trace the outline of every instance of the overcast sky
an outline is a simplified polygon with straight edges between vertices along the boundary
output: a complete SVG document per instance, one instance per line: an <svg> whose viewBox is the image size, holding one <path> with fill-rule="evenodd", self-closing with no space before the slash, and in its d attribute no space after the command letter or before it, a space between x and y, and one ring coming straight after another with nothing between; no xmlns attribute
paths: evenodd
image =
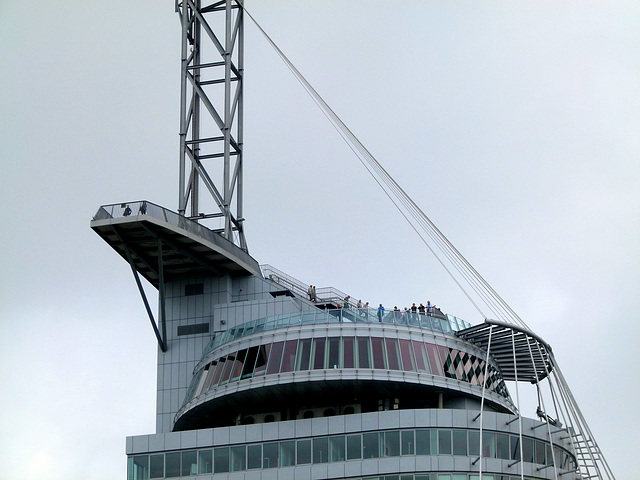
<svg viewBox="0 0 640 480"><path fill-rule="evenodd" d="M250 0L247 8L367 147L476 268L528 324L551 345L585 417L618 479L636 478L638 442L640 266L640 3L616 1L320 1ZM172 0L0 1L0 157L2 169L0 345L0 480L126 479L125 436L154 433L156 344L128 266L88 226L100 204L146 199L175 210L178 196L179 23ZM261 263L269 263L306 283L335 287L367 302L402 307L429 300L474 324L482 320L434 260L255 29L247 21L245 89L245 218L250 253Z"/></svg>

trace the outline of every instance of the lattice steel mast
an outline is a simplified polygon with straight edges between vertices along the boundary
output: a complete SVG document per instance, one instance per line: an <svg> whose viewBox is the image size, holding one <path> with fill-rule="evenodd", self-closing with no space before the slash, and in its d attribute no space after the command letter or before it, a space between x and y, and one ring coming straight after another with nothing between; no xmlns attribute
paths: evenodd
<svg viewBox="0 0 640 480"><path fill-rule="evenodd" d="M221 220L216 231L246 251L247 247L243 229L243 190L242 157L243 133L243 10L239 2L232 0L205 2L198 0L176 1L175 8L180 17L182 26L181 93L180 110L180 134L179 213L195 220L212 219ZM200 193L202 185L209 193L214 202L201 202ZM219 39L215 32L224 32L224 39Z"/></svg>

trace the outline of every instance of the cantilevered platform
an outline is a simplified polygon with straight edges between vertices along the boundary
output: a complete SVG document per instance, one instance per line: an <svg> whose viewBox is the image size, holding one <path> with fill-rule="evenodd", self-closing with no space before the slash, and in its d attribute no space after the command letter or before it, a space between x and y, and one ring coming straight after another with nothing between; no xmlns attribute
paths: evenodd
<svg viewBox="0 0 640 480"><path fill-rule="evenodd" d="M229 275L233 277L251 275L261 276L259 265L249 254L219 234L181 215L146 201L124 203L101 206L91 222L91 228L97 233L120 255L135 266L135 270L158 289L162 274L165 281L169 281L201 276L218 276Z"/></svg>
<svg viewBox="0 0 640 480"><path fill-rule="evenodd" d="M485 322L457 332L456 335L472 343L489 352L498 364L501 370L504 380L513 381L525 381L536 383L547 377L553 368L551 347L537 335L523 327L488 319Z"/></svg>

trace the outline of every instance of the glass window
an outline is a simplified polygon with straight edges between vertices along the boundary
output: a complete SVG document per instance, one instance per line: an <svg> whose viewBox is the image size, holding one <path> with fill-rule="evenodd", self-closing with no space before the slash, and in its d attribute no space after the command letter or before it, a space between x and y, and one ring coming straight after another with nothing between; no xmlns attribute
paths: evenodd
<svg viewBox="0 0 640 480"><path fill-rule="evenodd" d="M241 374L241 379L249 378L253 375L258 354L260 347L258 346L248 348L246 358L243 364L243 368Z"/></svg>
<svg viewBox="0 0 640 480"><path fill-rule="evenodd" d="M164 477L164 454L155 454L150 456L150 477L151 479Z"/></svg>
<svg viewBox="0 0 640 480"><path fill-rule="evenodd" d="M325 369L325 348L326 338L317 338L313 340L314 346L314 358L313 369Z"/></svg>
<svg viewBox="0 0 640 480"><path fill-rule="evenodd" d="M495 433L491 432L483 432L482 437L483 447L482 445L483 457L496 458L496 437Z"/></svg>
<svg viewBox="0 0 640 480"><path fill-rule="evenodd" d="M343 337L343 362L344 368L355 368L354 357L354 337Z"/></svg>
<svg viewBox="0 0 640 480"><path fill-rule="evenodd" d="M388 457L399 456L400 454L400 431L388 431L384 433L384 456Z"/></svg>
<svg viewBox="0 0 640 480"><path fill-rule="evenodd" d="M328 438L317 438L313 440L313 464L322 463L328 463Z"/></svg>
<svg viewBox="0 0 640 480"><path fill-rule="evenodd" d="M414 448L415 444L414 437L414 432L413 430L401 431L401 455L414 455Z"/></svg>
<svg viewBox="0 0 640 480"><path fill-rule="evenodd" d="M295 453L296 441L285 441L280 443L280 467L295 466Z"/></svg>
<svg viewBox="0 0 640 480"><path fill-rule="evenodd" d="M176 477L180 476L180 460L181 456L180 452L171 452L165 454L165 477Z"/></svg>
<svg viewBox="0 0 640 480"><path fill-rule="evenodd" d="M510 459L509 444L509 435L499 433L497 436L497 458L504 459Z"/></svg>
<svg viewBox="0 0 640 480"><path fill-rule="evenodd" d="M247 349L244 349L236 353L236 359L233 366L231 371L230 380L238 379L240 377L247 354Z"/></svg>
<svg viewBox="0 0 640 480"><path fill-rule="evenodd" d="M363 441L363 458L379 458L379 451L378 432L374 433L366 433L362 435Z"/></svg>
<svg viewBox="0 0 640 480"><path fill-rule="evenodd" d="M207 390L211 387L212 388L218 385L221 376L225 365L225 362L223 361L224 357L215 362L212 363L215 364L215 369L212 381L210 386L205 386ZM213 364L212 367L210 368L213 368Z"/></svg>
<svg viewBox="0 0 640 480"><path fill-rule="evenodd" d="M296 354L298 340L288 340L285 345L283 357L282 364L280 371L283 372L288 372L293 370Z"/></svg>
<svg viewBox="0 0 640 480"><path fill-rule="evenodd" d="M262 445L258 444L259 445L249 445L247 448L247 469L257 469L262 468Z"/></svg>
<svg viewBox="0 0 640 480"><path fill-rule="evenodd" d="M411 342L408 340L399 340L400 344L400 349L402 361L402 369L405 371L416 371L415 361L413 357L413 350L411 347Z"/></svg>
<svg viewBox="0 0 640 480"><path fill-rule="evenodd" d="M277 468L278 466L279 446L278 442L272 442L263 444L263 468Z"/></svg>
<svg viewBox="0 0 640 480"><path fill-rule="evenodd" d="M275 342L272 346L269 358L267 370L267 374L274 374L279 372L280 365L284 346L284 342Z"/></svg>
<svg viewBox="0 0 640 480"><path fill-rule="evenodd" d="M444 375L442 367L442 363L439 358L439 356L437 352L436 345L430 344L425 344L427 350L429 362L431 369L433 374L437 375L442 376Z"/></svg>
<svg viewBox="0 0 640 480"><path fill-rule="evenodd" d="M520 460L520 446L519 437L517 436L510 436L510 444L511 456L511 460Z"/></svg>
<svg viewBox="0 0 640 480"><path fill-rule="evenodd" d="M247 469L246 462L246 446L234 446L230 447L231 463L231 471L243 471Z"/></svg>
<svg viewBox="0 0 640 480"><path fill-rule="evenodd" d="M328 359L329 363L327 368L331 369L335 369L340 368L340 338L329 338L329 346Z"/></svg>
<svg viewBox="0 0 640 480"><path fill-rule="evenodd" d="M426 358L426 350L424 344L420 342L412 341L413 344L416 362L417 370L422 371L430 372Z"/></svg>
<svg viewBox="0 0 640 480"><path fill-rule="evenodd" d="M480 436L478 431L468 431L468 442L469 450L468 448L469 455L476 456L480 456Z"/></svg>
<svg viewBox="0 0 640 480"><path fill-rule="evenodd" d="M464 430L453 430L452 434L453 444L453 455L467 455L467 432Z"/></svg>
<svg viewBox="0 0 640 480"><path fill-rule="evenodd" d="M438 430L438 450L439 454L452 454L452 438L450 430Z"/></svg>
<svg viewBox="0 0 640 480"><path fill-rule="evenodd" d="M523 461L533 463L534 455L533 439L528 437L523 437L522 441L523 455Z"/></svg>
<svg viewBox="0 0 640 480"><path fill-rule="evenodd" d="M400 370L399 356L397 339L387 338L386 341L387 356L389 368L391 370Z"/></svg>
<svg viewBox="0 0 640 480"><path fill-rule="evenodd" d="M138 455L133 457L132 470L129 476L131 480L148 480L149 476L149 455Z"/></svg>
<svg viewBox="0 0 640 480"><path fill-rule="evenodd" d="M182 451L182 460L181 475L184 476L197 475L198 472L197 467L197 451L193 450L188 451Z"/></svg>
<svg viewBox="0 0 640 480"><path fill-rule="evenodd" d="M229 447L214 448L214 473L229 472Z"/></svg>
<svg viewBox="0 0 640 480"><path fill-rule="evenodd" d="M553 457L552 453L551 446L550 444L546 444L546 460L545 465L553 465Z"/></svg>
<svg viewBox="0 0 640 480"><path fill-rule="evenodd" d="M345 460L345 438L346 437L342 436L329 437L329 454L330 462L339 462Z"/></svg>
<svg viewBox="0 0 640 480"><path fill-rule="evenodd" d="M198 453L198 472L201 474L208 474L213 473L213 455L212 450L200 450Z"/></svg>
<svg viewBox="0 0 640 480"><path fill-rule="evenodd" d="M311 347L312 339L304 339L300 341L300 345L298 349L298 356L297 361L296 370L300 371L304 371L309 370L310 363Z"/></svg>
<svg viewBox="0 0 640 480"><path fill-rule="evenodd" d="M359 368L371 368L369 340L369 338L357 338L358 352L358 364Z"/></svg>
<svg viewBox="0 0 640 480"><path fill-rule="evenodd" d="M536 439L535 444L535 463L539 464L544 465L546 461L545 456L545 443L542 442Z"/></svg>
<svg viewBox="0 0 640 480"><path fill-rule="evenodd" d="M266 373L267 363L269 358L269 354L271 347L270 343L267 345L261 345L257 355L255 367L254 376L262 375Z"/></svg>
<svg viewBox="0 0 640 480"><path fill-rule="evenodd" d="M311 440L299 440L297 443L297 465L306 464L311 464Z"/></svg>
<svg viewBox="0 0 640 480"><path fill-rule="evenodd" d="M362 438L360 434L347 436L347 460L360 459L361 457L361 450Z"/></svg>
<svg viewBox="0 0 640 480"><path fill-rule="evenodd" d="M375 369L385 369L385 358L383 346L383 338L371 338L372 343L373 363Z"/></svg>
<svg viewBox="0 0 640 480"><path fill-rule="evenodd" d="M416 431L416 455L430 455L431 451L430 442L430 431L426 429L420 429Z"/></svg>
<svg viewBox="0 0 640 480"><path fill-rule="evenodd" d="M223 384L228 380L231 373L231 370L235 361L235 355L231 354L224 357L220 359L223 361L224 365L219 384Z"/></svg>

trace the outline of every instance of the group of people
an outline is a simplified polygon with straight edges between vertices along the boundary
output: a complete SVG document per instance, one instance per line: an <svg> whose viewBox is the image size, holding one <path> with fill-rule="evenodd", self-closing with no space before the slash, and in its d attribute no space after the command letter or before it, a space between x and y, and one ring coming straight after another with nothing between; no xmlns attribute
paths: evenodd
<svg viewBox="0 0 640 480"><path fill-rule="evenodd" d="M310 285L307 291L307 294L309 298L309 300L315 303L317 300L316 288L314 285Z"/></svg>

